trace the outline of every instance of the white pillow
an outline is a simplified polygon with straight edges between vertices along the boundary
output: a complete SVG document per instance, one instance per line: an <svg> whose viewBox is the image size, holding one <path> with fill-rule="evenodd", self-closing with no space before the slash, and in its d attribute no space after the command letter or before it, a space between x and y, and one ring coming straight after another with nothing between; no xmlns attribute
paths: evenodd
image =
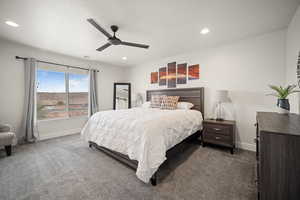
<svg viewBox="0 0 300 200"><path fill-rule="evenodd" d="M177 109L181 109L188 110L190 109L195 105L189 102L178 102L177 107Z"/></svg>
<svg viewBox="0 0 300 200"><path fill-rule="evenodd" d="M152 102L148 101L142 104L142 108L151 108L151 103Z"/></svg>

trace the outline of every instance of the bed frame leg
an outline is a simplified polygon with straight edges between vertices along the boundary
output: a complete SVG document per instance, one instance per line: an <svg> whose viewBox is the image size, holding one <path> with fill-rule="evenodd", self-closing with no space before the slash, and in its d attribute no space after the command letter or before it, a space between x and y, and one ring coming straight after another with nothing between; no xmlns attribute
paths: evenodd
<svg viewBox="0 0 300 200"><path fill-rule="evenodd" d="M151 185L154 186L158 185L157 184L157 176L155 171L155 174L151 177L150 182L151 180Z"/></svg>

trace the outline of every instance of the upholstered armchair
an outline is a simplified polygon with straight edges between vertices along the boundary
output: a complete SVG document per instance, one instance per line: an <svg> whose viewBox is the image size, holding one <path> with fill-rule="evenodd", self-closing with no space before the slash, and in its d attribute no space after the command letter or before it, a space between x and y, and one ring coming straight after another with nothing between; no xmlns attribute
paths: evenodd
<svg viewBox="0 0 300 200"><path fill-rule="evenodd" d="M7 156L10 156L12 151L12 145L14 144L15 138L15 133L11 132L12 127L6 124L0 124L0 147L3 147L4 145L6 152Z"/></svg>

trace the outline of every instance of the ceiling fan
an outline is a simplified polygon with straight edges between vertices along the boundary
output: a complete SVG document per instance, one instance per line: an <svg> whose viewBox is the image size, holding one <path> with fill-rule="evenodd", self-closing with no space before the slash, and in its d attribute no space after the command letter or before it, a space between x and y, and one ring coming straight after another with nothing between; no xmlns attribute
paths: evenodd
<svg viewBox="0 0 300 200"><path fill-rule="evenodd" d="M149 49L149 45L135 43L127 42L121 40L115 36L115 35L118 30L118 26L114 25L111 26L111 30L113 31L113 36L109 33L97 23L94 19L90 18L86 20L91 24L108 38L108 42L102 46L95 50L100 51L102 51L112 45L122 45L134 47Z"/></svg>

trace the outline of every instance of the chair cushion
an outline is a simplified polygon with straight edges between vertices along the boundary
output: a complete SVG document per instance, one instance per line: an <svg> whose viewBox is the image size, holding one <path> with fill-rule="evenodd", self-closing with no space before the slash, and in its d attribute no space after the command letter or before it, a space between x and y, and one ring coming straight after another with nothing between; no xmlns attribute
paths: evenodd
<svg viewBox="0 0 300 200"><path fill-rule="evenodd" d="M13 144L14 136L15 138L15 133L11 132L0 132L0 146L4 146L11 145Z"/></svg>
<svg viewBox="0 0 300 200"><path fill-rule="evenodd" d="M0 132L7 132L11 131L11 126L7 124L0 124Z"/></svg>

